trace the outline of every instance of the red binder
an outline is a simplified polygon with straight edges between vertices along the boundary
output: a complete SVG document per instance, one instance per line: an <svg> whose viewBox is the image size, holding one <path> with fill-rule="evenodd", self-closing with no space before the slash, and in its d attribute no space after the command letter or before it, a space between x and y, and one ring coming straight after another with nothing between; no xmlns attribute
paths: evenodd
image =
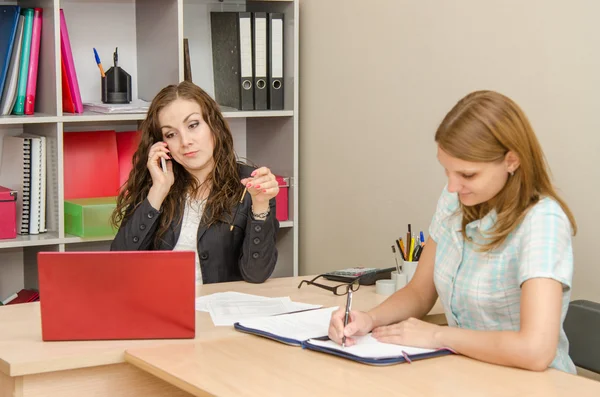
<svg viewBox="0 0 600 397"><path fill-rule="evenodd" d="M64 132L64 198L67 199L117 196L119 189L119 167L117 151L116 132L112 131L70 132Z"/></svg>
<svg viewBox="0 0 600 397"><path fill-rule="evenodd" d="M64 60L61 60L62 97L63 101L63 112L71 113L75 113L75 106L72 98L65 67Z"/></svg>
<svg viewBox="0 0 600 397"><path fill-rule="evenodd" d="M39 300L39 294L37 290L29 289L23 289L17 293L17 297L6 304L9 305L23 303L34 302Z"/></svg>
<svg viewBox="0 0 600 397"><path fill-rule="evenodd" d="M132 162L133 156L139 145L141 137L141 131L128 131L126 132L120 132L116 133L117 141L117 146L119 169L119 186L122 187L126 182L132 168Z"/></svg>

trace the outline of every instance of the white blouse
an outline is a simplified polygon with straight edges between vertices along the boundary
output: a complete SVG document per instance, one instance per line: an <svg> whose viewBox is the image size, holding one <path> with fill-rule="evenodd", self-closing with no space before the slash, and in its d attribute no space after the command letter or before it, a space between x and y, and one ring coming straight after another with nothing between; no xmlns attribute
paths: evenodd
<svg viewBox="0 0 600 397"><path fill-rule="evenodd" d="M185 206L180 235L173 250L186 251L195 251L196 283L198 284L202 284L202 277L198 252L197 249L197 233L204 209L206 200L188 199Z"/></svg>

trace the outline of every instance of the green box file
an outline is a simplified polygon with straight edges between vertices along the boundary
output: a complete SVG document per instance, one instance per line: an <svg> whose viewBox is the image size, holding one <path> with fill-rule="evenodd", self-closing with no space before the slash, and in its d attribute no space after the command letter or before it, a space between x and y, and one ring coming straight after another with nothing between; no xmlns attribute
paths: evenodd
<svg viewBox="0 0 600 397"><path fill-rule="evenodd" d="M99 198L91 198L73 199L65 200L64 205L65 233L82 237L93 237L114 236L117 230L112 227L110 223L110 218L112 213L116 207L116 197L103 197Z"/></svg>

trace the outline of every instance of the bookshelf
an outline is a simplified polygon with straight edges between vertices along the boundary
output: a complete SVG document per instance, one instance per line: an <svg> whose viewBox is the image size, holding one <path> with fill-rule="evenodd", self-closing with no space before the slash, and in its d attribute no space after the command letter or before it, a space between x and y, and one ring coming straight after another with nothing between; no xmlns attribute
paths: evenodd
<svg viewBox="0 0 600 397"><path fill-rule="evenodd" d="M162 87L184 81L183 39L188 37L193 81L214 96L210 27L210 11L260 11L284 13L284 110L244 111L228 108L222 110L230 125L238 155L260 165L267 165L276 173L290 178L289 199L289 220L281 223L278 241L279 258L273 277L298 275L298 25L299 9L298 0L257 1L249 0L105 0L0 0L0 5L15 5L44 8L35 114L31 116L0 116L0 150L3 136L33 133L46 136L48 140L47 154L53 165L47 172L47 218L48 232L38 235L18 235L16 239L0 240L0 299L22 288L37 287L37 253L43 251L108 250L112 237L87 239L66 234L64 228L63 136L73 131L87 131L113 129L119 132L137 129L145 114L123 114L111 115L89 112L78 114L63 113L60 65L60 8L65 13L82 100L100 101L100 75L94 60L92 48L97 48L106 71L112 64L112 55L116 46L119 50L119 63L132 77L133 97L150 101Z"/></svg>

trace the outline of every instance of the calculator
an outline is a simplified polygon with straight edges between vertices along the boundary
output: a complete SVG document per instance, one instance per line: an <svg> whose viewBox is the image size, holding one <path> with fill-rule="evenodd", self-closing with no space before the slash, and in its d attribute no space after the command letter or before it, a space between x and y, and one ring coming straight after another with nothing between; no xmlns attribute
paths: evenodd
<svg viewBox="0 0 600 397"><path fill-rule="evenodd" d="M329 280L350 283L354 281L358 278L361 285L373 285L378 279L390 279L392 270L393 271L397 269L393 267L381 269L382 268L358 267L354 267L325 273L324 272L323 277Z"/></svg>

